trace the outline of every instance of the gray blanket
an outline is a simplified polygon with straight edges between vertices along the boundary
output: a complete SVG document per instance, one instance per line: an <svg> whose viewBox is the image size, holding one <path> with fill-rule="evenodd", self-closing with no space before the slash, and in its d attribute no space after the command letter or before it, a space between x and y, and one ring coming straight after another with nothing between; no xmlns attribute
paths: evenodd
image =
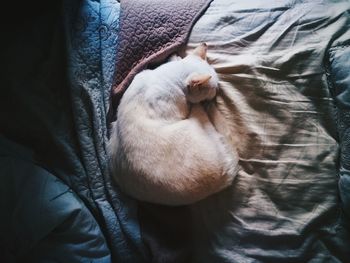
<svg viewBox="0 0 350 263"><path fill-rule="evenodd" d="M9 189L17 189L24 178L35 185L9 195L2 195L2 203L13 208L33 207L31 217L16 213L11 215L12 221L1 221L1 227L9 229L13 239L20 238L15 234L20 228L12 223L17 220L28 229L34 229L27 237L28 242L23 245L19 242L10 243L11 239L7 239L9 246L4 249L3 245L7 236L1 234L0 262L8 262L1 257L6 255L5 250L18 260L20 255L24 260L29 260L35 255L45 262L56 255L60 255L56 260L63 258L63 262L108 262L111 258L116 261L131 262L144 262L146 258L136 217L136 203L120 194L109 178L107 157L105 147L107 136L106 114L115 66L115 60L119 23L119 2L106 0L96 1L56 1L54 5L41 0L25 5L12 6L9 10L16 10L16 21L3 26L7 31L7 38L1 55L5 68L2 72L0 123L1 133L9 139L23 146L33 153L33 158L27 166L36 168L23 175L23 162L18 162L18 170L0 166L2 185ZM34 184L35 180L47 178L47 183ZM22 192L34 198L20 199ZM41 226L39 219L46 224L38 231L34 231ZM68 194L63 194L59 199L59 193L68 190ZM27 202L22 206L18 205L19 201ZM11 175L18 180L11 181ZM4 148L1 154L6 156Z"/></svg>

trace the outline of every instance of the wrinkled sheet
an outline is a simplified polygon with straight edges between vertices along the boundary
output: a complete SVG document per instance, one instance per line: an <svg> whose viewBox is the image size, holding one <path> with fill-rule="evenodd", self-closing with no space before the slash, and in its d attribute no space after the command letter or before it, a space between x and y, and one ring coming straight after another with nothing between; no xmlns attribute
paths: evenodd
<svg viewBox="0 0 350 263"><path fill-rule="evenodd" d="M350 243L349 232L345 229L338 189L338 170L339 148L334 111L334 102L329 90L324 62L325 57L330 48L349 40L350 19L349 14L350 5L348 1L282 1L236 1L214 0L206 12L195 25L191 34L187 51L204 41L208 44L208 58L220 76L221 92L216 100L217 111L212 117L218 129L222 131L239 150L241 169L231 188L191 207L192 219L193 251L192 262L348 262L350 258Z"/></svg>

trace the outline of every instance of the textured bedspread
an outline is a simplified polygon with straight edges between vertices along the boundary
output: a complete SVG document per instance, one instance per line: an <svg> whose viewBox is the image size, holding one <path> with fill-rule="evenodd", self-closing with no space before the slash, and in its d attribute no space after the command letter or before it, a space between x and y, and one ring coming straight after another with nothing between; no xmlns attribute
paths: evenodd
<svg viewBox="0 0 350 263"><path fill-rule="evenodd" d="M21 257L28 263L35 255L35 262L49 262L53 257L56 261L67 262L110 262L110 260L134 263L145 261L142 242L136 216L136 203L120 194L109 179L108 166L105 144L107 140L107 130L106 115L115 67L115 59L117 51L120 4L113 0L92 1L88 0L80 1L63 0L52 3L40 1L23 4L13 3L9 10L16 10L16 22L10 21L9 26L3 25L7 35L1 55L5 68L2 72L2 77L0 112L0 133L28 149L33 153L33 159L26 163L22 161L18 153L5 153L9 151L1 142L1 156L0 171L2 187L0 209L9 214L0 221L1 229L6 229L0 236L0 262L13 262L2 258L10 254L17 259ZM11 189L20 189L17 193Z"/></svg>
<svg viewBox="0 0 350 263"><path fill-rule="evenodd" d="M215 0L202 18L196 24L189 39L189 50L202 41L209 44L209 59L220 75L222 92L217 98L216 103L219 114L213 116L218 128L225 133L239 150L241 169L231 188L191 207L194 245L192 262L348 262L350 258L350 233L345 229L338 189L338 168L339 148L333 100L327 83L326 66L331 66L330 76L334 78L344 97L349 86L349 54L342 53L333 54L334 50L349 50L350 5L348 1L334 3L330 1L263 1L235 1ZM348 187L343 174L343 196ZM344 125L346 116L338 116ZM347 72L341 71L341 67L348 68ZM328 56L333 64L329 65ZM344 157L341 163L347 163ZM348 136L342 131L341 136Z"/></svg>

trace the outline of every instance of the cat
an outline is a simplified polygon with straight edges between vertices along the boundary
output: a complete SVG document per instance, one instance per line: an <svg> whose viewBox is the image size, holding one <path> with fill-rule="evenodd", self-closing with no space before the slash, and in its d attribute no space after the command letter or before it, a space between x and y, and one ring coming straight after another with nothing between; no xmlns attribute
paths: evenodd
<svg viewBox="0 0 350 263"><path fill-rule="evenodd" d="M186 205L196 202L229 186L232 182L237 172L238 160L237 153L211 123L201 102L212 100L216 95L219 85L218 77L213 67L208 64L206 56L208 46L204 43L195 48L193 52L182 59L178 57L152 70L147 69L137 74L123 96L119 105L115 122L112 123L110 139L108 143L108 149L113 177L122 191L139 200L166 205Z"/></svg>

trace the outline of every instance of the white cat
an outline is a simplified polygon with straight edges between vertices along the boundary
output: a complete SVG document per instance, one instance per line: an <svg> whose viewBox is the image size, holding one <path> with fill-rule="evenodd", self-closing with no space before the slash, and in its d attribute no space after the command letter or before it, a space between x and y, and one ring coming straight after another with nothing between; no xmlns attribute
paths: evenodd
<svg viewBox="0 0 350 263"><path fill-rule="evenodd" d="M237 154L228 144L223 136L218 133L210 121L207 113L200 102L214 98L218 88L218 78L216 72L206 61L207 44L202 44L191 54L182 59L166 63L153 70L145 70L137 75L122 97L118 110L116 120L112 125L111 137L108 146L113 176L122 190L137 199L150 202L171 205L181 205L193 203L221 190L230 185L237 172L238 162Z"/></svg>

